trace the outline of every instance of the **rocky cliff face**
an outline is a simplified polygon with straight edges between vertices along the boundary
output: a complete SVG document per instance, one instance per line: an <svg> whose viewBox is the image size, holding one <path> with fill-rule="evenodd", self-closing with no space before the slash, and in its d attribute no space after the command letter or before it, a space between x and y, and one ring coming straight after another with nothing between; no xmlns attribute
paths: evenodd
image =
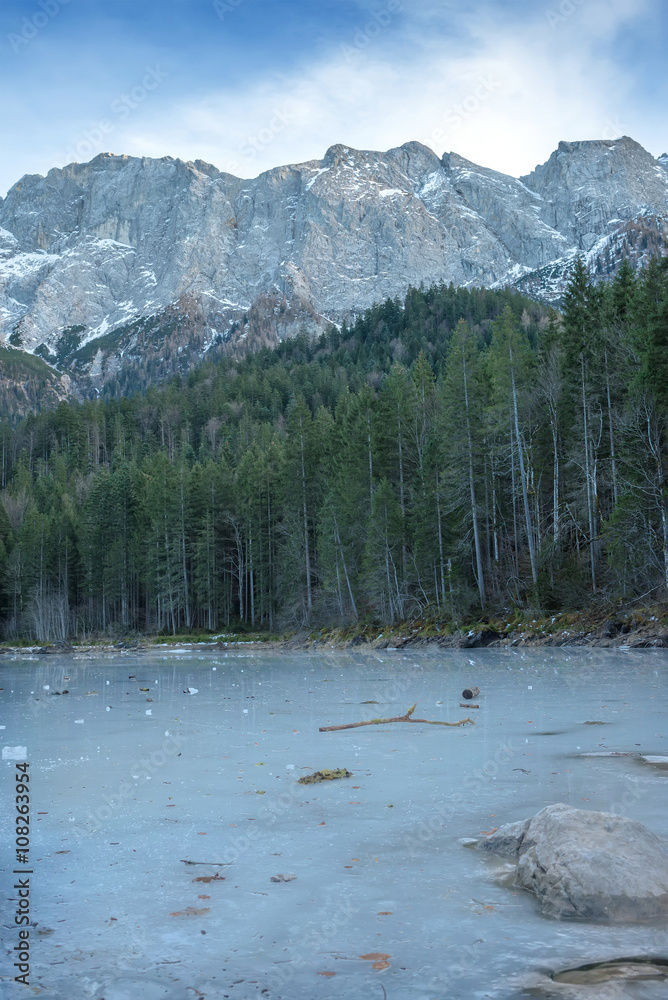
<svg viewBox="0 0 668 1000"><path fill-rule="evenodd" d="M665 169L643 147L627 136L615 141L561 142L548 161L520 180L540 196L540 216L548 226L562 233L582 250L589 251L601 237L612 232L618 223L627 221L639 215L653 215L665 213L667 192Z"/></svg>
<svg viewBox="0 0 668 1000"><path fill-rule="evenodd" d="M584 252L594 273L609 274L625 253L640 261L648 253L646 233L660 253L665 246L663 224L668 198L668 157L656 160L631 138L561 144L546 163L519 180L478 166L451 152L440 158L416 141L380 154L333 145L321 160L272 169L251 180L241 180L202 162L101 155L89 162L22 178L0 202L0 338L73 373L86 392L118 375L125 367L150 362L186 368L212 350L245 337L263 342L348 319L380 299L405 293L408 286L438 282L495 286L518 284L538 296L557 298L574 255Z"/></svg>

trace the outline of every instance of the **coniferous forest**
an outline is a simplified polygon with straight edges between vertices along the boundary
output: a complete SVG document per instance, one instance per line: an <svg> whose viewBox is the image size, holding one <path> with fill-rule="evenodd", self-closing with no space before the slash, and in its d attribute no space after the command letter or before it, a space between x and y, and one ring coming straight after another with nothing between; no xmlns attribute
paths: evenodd
<svg viewBox="0 0 668 1000"><path fill-rule="evenodd" d="M664 257L637 273L625 264L611 283L593 285L582 262L576 264L559 314L512 291L434 287L374 307L350 325L311 342L305 335L239 360L228 358L130 398L71 403L0 426L2 448L0 526L0 611L4 637L49 640L96 635L243 628L272 632L353 621L399 622L425 613L446 621L505 614L518 608L557 612L601 600L661 596L668 582L668 264Z"/></svg>

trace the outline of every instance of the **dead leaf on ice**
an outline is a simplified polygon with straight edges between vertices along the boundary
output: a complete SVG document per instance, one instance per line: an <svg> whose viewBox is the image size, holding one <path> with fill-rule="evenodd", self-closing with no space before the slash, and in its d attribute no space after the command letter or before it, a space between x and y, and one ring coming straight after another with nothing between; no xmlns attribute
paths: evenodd
<svg viewBox="0 0 668 1000"><path fill-rule="evenodd" d="M376 961L381 961L389 959L392 955L385 953L372 952L358 956L363 960Z"/></svg>

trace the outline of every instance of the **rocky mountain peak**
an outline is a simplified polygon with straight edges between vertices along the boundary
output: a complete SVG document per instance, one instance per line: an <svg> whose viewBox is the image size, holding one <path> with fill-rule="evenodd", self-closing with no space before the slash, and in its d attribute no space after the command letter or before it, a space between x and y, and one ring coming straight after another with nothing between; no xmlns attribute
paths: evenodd
<svg viewBox="0 0 668 1000"><path fill-rule="evenodd" d="M437 155L428 147L417 141L412 141L389 150L386 155L391 160L413 181L418 181L430 174L440 171L442 165Z"/></svg>
<svg viewBox="0 0 668 1000"><path fill-rule="evenodd" d="M532 173L519 178L527 187L541 196L540 217L551 227L556 229L572 240L579 249L588 251L600 237L610 231L610 225L643 214L665 214L668 195L668 179L656 160L639 143L627 136L614 140L605 139L573 142L561 142L545 164L536 167Z"/></svg>
<svg viewBox="0 0 668 1000"><path fill-rule="evenodd" d="M416 140L383 152L356 149L338 142L320 159L273 168L252 179L236 178L203 161L101 154L90 161L23 177L0 203L0 337L61 367L82 373L96 385L147 350L149 333L155 357L193 363L215 344L243 335L250 343L249 316L261 342L347 320L379 300L404 294L408 287L441 282L493 286L518 283L535 295L557 296L576 253L587 253L593 273L606 274L637 245L636 259L661 250L668 195L668 157L656 160L631 138L561 143L547 161L520 179L477 165L452 151L440 157Z"/></svg>
<svg viewBox="0 0 668 1000"><path fill-rule="evenodd" d="M347 166L351 166L353 162L353 157L356 150L353 150L349 147L339 143L331 146L326 151L322 161L322 166L326 168L342 165Z"/></svg>

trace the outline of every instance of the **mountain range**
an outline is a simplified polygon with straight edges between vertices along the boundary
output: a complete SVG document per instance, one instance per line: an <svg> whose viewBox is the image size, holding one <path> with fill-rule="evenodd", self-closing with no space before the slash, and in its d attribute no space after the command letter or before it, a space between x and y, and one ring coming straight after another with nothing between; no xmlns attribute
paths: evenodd
<svg viewBox="0 0 668 1000"><path fill-rule="evenodd" d="M305 331L312 333L350 321L375 302L403 295L410 286L450 283L463 286L514 287L546 302L558 303L574 258L582 254L594 278L606 279L626 257L639 267L650 255L665 253L668 200L668 154L655 158L631 138L560 143L547 161L519 179L476 165L453 152L441 156L416 141L379 153L334 144L321 160L277 167L246 181L204 162L105 154L39 175L25 175L0 201L0 339L13 348L40 357L49 366L54 394L91 396L113 383L122 390L188 369L213 351L239 352Z"/></svg>

